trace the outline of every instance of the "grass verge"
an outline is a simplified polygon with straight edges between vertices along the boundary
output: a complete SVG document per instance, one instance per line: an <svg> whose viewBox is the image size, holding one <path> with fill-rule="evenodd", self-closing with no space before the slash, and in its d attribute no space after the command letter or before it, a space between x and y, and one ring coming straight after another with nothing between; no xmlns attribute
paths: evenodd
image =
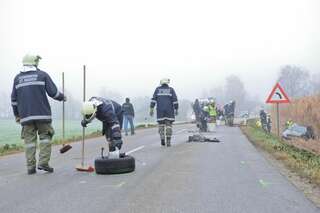
<svg viewBox="0 0 320 213"><path fill-rule="evenodd" d="M18 153L24 151L24 145L22 144L5 144L0 146L0 156L4 156L6 155ZM52 144L55 145L59 145L73 143L81 140L82 139L82 135L75 135L64 140L62 139L53 139ZM88 135L87 133L85 138L88 139L97 137L101 137L102 135L101 131L97 131L89 134ZM157 124L148 124L147 126L144 124L143 124L136 126L135 130L136 129L140 129L153 128L157 126Z"/></svg>
<svg viewBox="0 0 320 213"><path fill-rule="evenodd" d="M320 186L320 156L303 149L300 149L283 141L277 137L267 134L260 128L256 127L255 122L257 120L249 120L248 125L241 128L244 133L253 144L266 151L272 155L276 159L284 163L287 168L292 171L299 175L300 177L305 178L311 183Z"/></svg>

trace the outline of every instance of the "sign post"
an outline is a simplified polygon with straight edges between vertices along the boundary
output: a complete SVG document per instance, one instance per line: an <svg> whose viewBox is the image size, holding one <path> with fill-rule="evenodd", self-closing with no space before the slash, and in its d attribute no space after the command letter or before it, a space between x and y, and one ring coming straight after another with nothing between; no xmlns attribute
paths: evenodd
<svg viewBox="0 0 320 213"><path fill-rule="evenodd" d="M284 90L280 85L281 84L277 83L272 90L266 101L266 103L272 104L276 104L277 124L277 136L280 137L280 117L279 104L284 103L290 103L290 101L287 95Z"/></svg>

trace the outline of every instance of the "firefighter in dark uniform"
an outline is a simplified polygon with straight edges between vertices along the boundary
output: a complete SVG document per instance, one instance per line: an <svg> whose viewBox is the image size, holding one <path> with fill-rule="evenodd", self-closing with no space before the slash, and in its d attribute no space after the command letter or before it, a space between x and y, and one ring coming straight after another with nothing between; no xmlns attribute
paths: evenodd
<svg viewBox="0 0 320 213"><path fill-rule="evenodd" d="M169 87L170 80L166 78L160 81L160 86L156 88L156 89L153 95L150 106L150 116L153 116L155 107L157 104L157 121L159 125L159 132L162 146L171 146L172 126L172 124L175 120L175 116L178 115L178 102L177 97L175 91L172 87ZM167 142L167 144L164 143Z"/></svg>
<svg viewBox="0 0 320 213"><path fill-rule="evenodd" d="M26 54L23 59L23 67L20 73L15 77L11 97L11 103L16 121L22 125L22 131L21 136L24 140L27 163L28 174L32 174L36 173L36 145L38 136L39 134L39 146L40 150L39 155L38 169L53 173L54 169L49 165L51 154L51 141L54 134L54 130L51 124L52 120L51 109L48 101L47 94L52 98L59 101L67 101L63 93L59 92L55 84L47 73L38 69L38 64L41 57L36 55L32 55Z"/></svg>
<svg viewBox="0 0 320 213"><path fill-rule="evenodd" d="M114 101L107 99L99 97L92 97L88 101L83 103L83 106L81 112L84 118L81 122L82 127L87 127L87 124L91 122L95 118L102 122L103 126L102 132L104 136L105 134L106 139L109 143L109 151L112 152L116 151L116 149L120 150L122 146L122 140L121 133L123 118L123 113L121 105Z"/></svg>

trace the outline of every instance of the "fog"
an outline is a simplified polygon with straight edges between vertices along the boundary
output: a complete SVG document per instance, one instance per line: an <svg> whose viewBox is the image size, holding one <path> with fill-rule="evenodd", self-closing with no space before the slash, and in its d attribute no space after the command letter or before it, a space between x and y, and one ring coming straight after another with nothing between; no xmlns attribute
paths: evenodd
<svg viewBox="0 0 320 213"><path fill-rule="evenodd" d="M10 93L14 76L19 72L23 55L27 53L40 54L43 58L39 67L49 73L57 84L60 85L61 71L66 73L66 89L76 97L81 98L82 88L82 65L86 63L88 72L88 96L98 94L102 87L120 94L125 97L151 96L160 79L168 76L180 99L193 99L201 96L217 86L224 86L226 76L237 75L243 82L248 95L264 101L275 82L282 66L289 64L301 66L313 73L320 73L320 1L316 0L233 0L202 1L172 0L155 1L145 0L101 1L57 0L53 1L27 0L0 0L0 92Z"/></svg>

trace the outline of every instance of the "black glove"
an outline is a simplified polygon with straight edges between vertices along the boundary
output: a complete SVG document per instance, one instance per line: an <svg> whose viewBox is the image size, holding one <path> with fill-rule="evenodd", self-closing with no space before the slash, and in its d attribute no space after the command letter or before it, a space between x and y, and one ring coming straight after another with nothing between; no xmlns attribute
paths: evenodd
<svg viewBox="0 0 320 213"><path fill-rule="evenodd" d="M81 126L85 128L87 127L87 122L84 120L81 121Z"/></svg>

